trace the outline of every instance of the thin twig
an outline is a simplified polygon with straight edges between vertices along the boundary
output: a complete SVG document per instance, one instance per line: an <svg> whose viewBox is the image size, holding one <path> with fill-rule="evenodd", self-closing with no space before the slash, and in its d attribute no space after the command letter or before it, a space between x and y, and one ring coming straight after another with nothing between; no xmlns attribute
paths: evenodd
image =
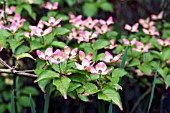
<svg viewBox="0 0 170 113"><path fill-rule="evenodd" d="M137 101L134 105L131 111L129 112L132 113L133 113L141 101L151 92L151 88L149 88Z"/></svg>
<svg viewBox="0 0 170 113"><path fill-rule="evenodd" d="M8 69L0 69L0 73L7 73L11 74L15 73L16 75L21 76L32 77L37 78L37 75L24 72L25 71L20 71Z"/></svg>
<svg viewBox="0 0 170 113"><path fill-rule="evenodd" d="M6 67L10 69L14 69L10 66L4 61L0 58L0 63L4 65Z"/></svg>

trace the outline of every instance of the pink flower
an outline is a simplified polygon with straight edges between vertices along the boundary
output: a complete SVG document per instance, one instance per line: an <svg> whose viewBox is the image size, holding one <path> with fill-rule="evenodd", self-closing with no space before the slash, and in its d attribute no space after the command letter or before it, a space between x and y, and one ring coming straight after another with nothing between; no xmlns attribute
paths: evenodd
<svg viewBox="0 0 170 113"><path fill-rule="evenodd" d="M16 8L16 6L12 6L10 9L7 5L6 8L6 14L9 15L13 14Z"/></svg>
<svg viewBox="0 0 170 113"><path fill-rule="evenodd" d="M163 18L163 11L162 11L157 15L153 15L155 14L151 15L152 20L159 20Z"/></svg>
<svg viewBox="0 0 170 113"><path fill-rule="evenodd" d="M166 62L166 63L170 64L170 60L169 58Z"/></svg>
<svg viewBox="0 0 170 113"><path fill-rule="evenodd" d="M75 22L71 24L81 30L84 30L85 26L85 22L82 20L78 20Z"/></svg>
<svg viewBox="0 0 170 113"><path fill-rule="evenodd" d="M85 26L90 29L93 29L94 27L98 22L98 20L97 19L93 20L91 19L93 18L89 17L85 20Z"/></svg>
<svg viewBox="0 0 170 113"><path fill-rule="evenodd" d="M142 28L144 29L142 29L145 34L153 36L159 36L159 32L156 32L156 28L157 27L153 26L148 29Z"/></svg>
<svg viewBox="0 0 170 113"><path fill-rule="evenodd" d="M118 46L119 45L115 44L115 40L113 39L111 40L110 41L110 45L105 47L105 49L112 49Z"/></svg>
<svg viewBox="0 0 170 113"><path fill-rule="evenodd" d="M110 16L106 21L101 19L99 21L100 24L105 25L103 24L109 25L114 24L113 20L114 19Z"/></svg>
<svg viewBox="0 0 170 113"><path fill-rule="evenodd" d="M65 61L67 57L68 56L64 55L60 49L58 49L53 53L53 57L49 57L51 56L47 57L47 58L51 63L58 64L61 62Z"/></svg>
<svg viewBox="0 0 170 113"><path fill-rule="evenodd" d="M69 22L72 23L72 24L77 22L78 21L82 21L82 15L78 15L77 17L74 15L70 15L70 19Z"/></svg>
<svg viewBox="0 0 170 113"><path fill-rule="evenodd" d="M24 32L24 36L28 38L30 38L35 34L32 32Z"/></svg>
<svg viewBox="0 0 170 113"><path fill-rule="evenodd" d="M78 48L74 48L71 52L71 50L69 46L65 46L64 49L64 53L67 57L67 58L71 59L75 59L77 54Z"/></svg>
<svg viewBox="0 0 170 113"><path fill-rule="evenodd" d="M16 23L12 23L9 27L6 27L4 28L8 30L13 34L17 31L19 27Z"/></svg>
<svg viewBox="0 0 170 113"><path fill-rule="evenodd" d="M45 8L51 10L57 10L58 8L58 2L56 2L53 4L52 4L49 2L48 1L44 7Z"/></svg>
<svg viewBox="0 0 170 113"><path fill-rule="evenodd" d="M85 70L89 71L90 70L89 66L90 67L91 60L90 62L89 60L85 58L85 59L82 60L81 64L79 64L75 62L76 68L79 70Z"/></svg>
<svg viewBox="0 0 170 113"><path fill-rule="evenodd" d="M107 70L107 67L105 63L103 62L99 62L95 67L95 68L92 66L90 66L90 72L94 74L98 74L105 75L107 74L112 70L110 69Z"/></svg>
<svg viewBox="0 0 170 113"><path fill-rule="evenodd" d="M48 48L44 51L46 52L44 53L39 50L36 51L36 52L38 56L41 60L47 60L47 58L52 56L53 55L53 51L52 48Z"/></svg>
<svg viewBox="0 0 170 113"><path fill-rule="evenodd" d="M106 32L110 31L110 28L106 25L105 24L103 25L99 28L98 26L95 26L95 30L99 33L101 34L105 34Z"/></svg>
<svg viewBox="0 0 170 113"><path fill-rule="evenodd" d="M82 51L79 51L79 58L81 61L86 58L86 59L90 61L91 59L92 61L92 55L93 57L92 53L87 54L89 55L84 55L86 54Z"/></svg>
<svg viewBox="0 0 170 113"><path fill-rule="evenodd" d="M139 24L138 23L134 24L133 26L131 26L127 24L125 25L125 29L131 32L138 32L138 28Z"/></svg>
<svg viewBox="0 0 170 113"><path fill-rule="evenodd" d="M139 19L139 23L144 27L142 28L149 28L154 25L154 22L149 20L151 19L149 18L145 19L146 20L142 19Z"/></svg>
<svg viewBox="0 0 170 113"><path fill-rule="evenodd" d="M12 23L15 23L18 27L22 27L24 23L26 20L21 18L22 17L18 14L15 14L13 18L7 18L8 21Z"/></svg>
<svg viewBox="0 0 170 113"><path fill-rule="evenodd" d="M144 44L141 42L136 42L136 48L133 48L134 51L143 52L148 52L151 45L151 43L148 43L145 47Z"/></svg>
<svg viewBox="0 0 170 113"><path fill-rule="evenodd" d="M43 30L35 26L30 26L28 27L32 30L33 34L34 34L39 37L44 36L52 32L52 27L46 28L48 29Z"/></svg>
<svg viewBox="0 0 170 113"><path fill-rule="evenodd" d="M54 17L50 17L48 21L49 22L44 22L44 24L48 26L55 27L57 25L59 25L60 21L61 23L62 18L59 18L57 21Z"/></svg>
<svg viewBox="0 0 170 113"><path fill-rule="evenodd" d="M131 41L130 41L125 38L123 40L123 44L126 45L130 45L131 46L135 44L136 44L137 40L136 42L136 38L132 38L134 39Z"/></svg>
<svg viewBox="0 0 170 113"><path fill-rule="evenodd" d="M111 55L113 54L111 54L107 51L105 51L105 53L104 58L100 59L100 60L105 62L110 63L116 62L121 58L122 54L119 54L114 57Z"/></svg>
<svg viewBox="0 0 170 113"><path fill-rule="evenodd" d="M162 39L158 39L157 41L159 45L164 46L169 46L170 44L170 38L168 38L163 41Z"/></svg>
<svg viewBox="0 0 170 113"><path fill-rule="evenodd" d="M78 35L77 31L73 28L69 34L70 35L66 37L70 40L74 38Z"/></svg>

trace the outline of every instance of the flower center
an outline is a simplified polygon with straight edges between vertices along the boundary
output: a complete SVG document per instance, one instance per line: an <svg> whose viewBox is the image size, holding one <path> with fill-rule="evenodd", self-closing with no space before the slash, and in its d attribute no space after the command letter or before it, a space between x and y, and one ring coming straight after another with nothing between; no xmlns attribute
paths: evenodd
<svg viewBox="0 0 170 113"><path fill-rule="evenodd" d="M98 73L102 73L102 70L98 70Z"/></svg>
<svg viewBox="0 0 170 113"><path fill-rule="evenodd" d="M60 58L55 59L58 61L60 61Z"/></svg>

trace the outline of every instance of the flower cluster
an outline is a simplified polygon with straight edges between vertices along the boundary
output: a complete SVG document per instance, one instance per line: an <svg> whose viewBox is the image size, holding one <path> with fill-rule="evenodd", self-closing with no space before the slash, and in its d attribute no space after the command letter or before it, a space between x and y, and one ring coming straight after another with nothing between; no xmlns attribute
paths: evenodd
<svg viewBox="0 0 170 113"><path fill-rule="evenodd" d="M76 27L74 28L73 28L71 32L67 38L70 40L72 39L76 39L78 43L83 42L90 42L88 41L95 39L93 38L97 38L99 34L104 34L112 29L109 28L109 24L110 25L114 23L112 17L109 17L106 21L101 19L94 19L94 20L90 17L86 18L88 19L82 20L82 15L77 16L77 17L73 15L70 16L70 20L69 22L74 26Z"/></svg>
<svg viewBox="0 0 170 113"><path fill-rule="evenodd" d="M44 36L52 32L52 29L56 27L60 27L61 26L60 23L62 19L63 18L59 18L57 21L54 17L50 17L48 21L49 22L43 21L40 20L37 25L38 26L34 26L30 25L29 27L31 30L31 32L26 32L28 31L24 32L25 37L30 38L35 35L35 36L40 37ZM44 28L46 27L44 27L46 24L47 28L45 30Z"/></svg>

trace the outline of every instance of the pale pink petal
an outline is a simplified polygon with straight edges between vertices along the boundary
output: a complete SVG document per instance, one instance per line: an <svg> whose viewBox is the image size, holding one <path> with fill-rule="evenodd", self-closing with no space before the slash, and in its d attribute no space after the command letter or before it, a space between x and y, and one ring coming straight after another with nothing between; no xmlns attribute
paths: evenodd
<svg viewBox="0 0 170 113"><path fill-rule="evenodd" d="M137 40L136 42L136 38L135 38L131 41L131 45L132 45L136 44Z"/></svg>
<svg viewBox="0 0 170 113"><path fill-rule="evenodd" d="M48 56L52 56L53 54L53 49L51 48L47 48L45 52L45 55Z"/></svg>
<svg viewBox="0 0 170 113"><path fill-rule="evenodd" d="M58 64L61 62L59 61L58 61L48 56L47 59L47 60L51 62L51 63Z"/></svg>
<svg viewBox="0 0 170 113"><path fill-rule="evenodd" d="M98 73L93 66L90 66L90 72L94 74L97 74Z"/></svg>
<svg viewBox="0 0 170 113"><path fill-rule="evenodd" d="M168 39L164 39L166 40L164 41L166 46L170 45L170 38L166 38Z"/></svg>
<svg viewBox="0 0 170 113"><path fill-rule="evenodd" d="M85 67L89 67L90 65L90 61L89 60L85 58L85 59L82 60L82 66Z"/></svg>
<svg viewBox="0 0 170 113"><path fill-rule="evenodd" d="M54 26L58 25L62 20L62 18L60 18L52 25Z"/></svg>
<svg viewBox="0 0 170 113"><path fill-rule="evenodd" d="M127 24L126 23L124 28L129 31L131 31L132 27L129 25Z"/></svg>
<svg viewBox="0 0 170 113"><path fill-rule="evenodd" d="M112 69L109 69L105 71L100 74L105 75L109 73Z"/></svg>
<svg viewBox="0 0 170 113"><path fill-rule="evenodd" d="M39 50L36 51L36 52L39 58L43 60L46 60L46 57L44 53Z"/></svg>
<svg viewBox="0 0 170 113"><path fill-rule="evenodd" d="M115 56L112 60L112 62L116 62L117 61L121 58L122 54L119 54Z"/></svg>
<svg viewBox="0 0 170 113"><path fill-rule="evenodd" d="M44 34L42 35L47 35L48 34L52 31L52 27L50 27L44 30Z"/></svg>
<svg viewBox="0 0 170 113"><path fill-rule="evenodd" d="M85 53L83 51L79 51L79 59L82 60L85 58Z"/></svg>
<svg viewBox="0 0 170 113"><path fill-rule="evenodd" d="M126 39L126 38L122 38L124 39L122 40L124 45L129 45L130 44L129 40Z"/></svg>
<svg viewBox="0 0 170 113"><path fill-rule="evenodd" d="M164 41L161 39L159 39L157 40L158 44L159 44L163 46L164 45Z"/></svg>
<svg viewBox="0 0 170 113"><path fill-rule="evenodd" d="M110 16L107 21L106 20L107 25L114 24L113 20L114 19Z"/></svg>
<svg viewBox="0 0 170 113"><path fill-rule="evenodd" d="M58 49L53 53L54 59L58 59L58 57L60 61L63 57L62 51L59 49Z"/></svg>
<svg viewBox="0 0 170 113"><path fill-rule="evenodd" d="M105 63L103 62L99 62L96 66L96 70L98 73L102 73L102 72L106 71L107 67Z"/></svg>
<svg viewBox="0 0 170 113"><path fill-rule="evenodd" d="M70 47L69 46L65 46L64 49L64 54L68 54L69 56L71 49L70 51Z"/></svg>
<svg viewBox="0 0 170 113"><path fill-rule="evenodd" d="M112 54L111 54L107 51L105 51L104 59L103 57L101 60L106 62L110 62L113 58Z"/></svg>
<svg viewBox="0 0 170 113"><path fill-rule="evenodd" d="M71 56L76 56L78 49L79 48L74 48L71 52Z"/></svg>
<svg viewBox="0 0 170 113"><path fill-rule="evenodd" d="M92 60L93 54L91 53L89 53L85 58L89 59L87 60Z"/></svg>
<svg viewBox="0 0 170 113"><path fill-rule="evenodd" d="M76 68L79 70L84 70L84 67L81 65L75 62Z"/></svg>
<svg viewBox="0 0 170 113"><path fill-rule="evenodd" d="M149 30L145 29L142 29L145 34L149 34Z"/></svg>

